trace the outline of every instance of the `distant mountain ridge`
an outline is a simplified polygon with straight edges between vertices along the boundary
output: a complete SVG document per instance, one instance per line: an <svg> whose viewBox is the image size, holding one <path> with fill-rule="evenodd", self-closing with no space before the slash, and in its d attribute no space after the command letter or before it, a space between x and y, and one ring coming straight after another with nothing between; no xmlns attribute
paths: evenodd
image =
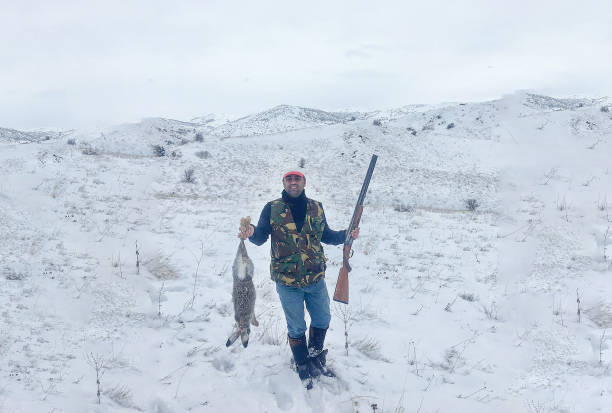
<svg viewBox="0 0 612 413"><path fill-rule="evenodd" d="M212 135L224 137L249 136L279 133L294 130L307 128L348 122L366 118L368 114L357 112L327 112L322 110L288 105L279 105L268 110L244 117L227 123L214 128L211 132Z"/></svg>
<svg viewBox="0 0 612 413"><path fill-rule="evenodd" d="M517 92L501 99L488 102L458 103L448 103L432 105L418 104L408 105L396 108L366 112L351 111L343 112L336 112L290 105L279 105L264 111L235 119L230 116L211 113L185 121L156 117L144 118L140 122L123 124L100 130L59 132L53 131L23 131L0 127L0 141L30 143L57 138L68 135L80 142L87 141L96 146L108 146L109 141L123 141L131 145L138 145L142 147L139 152L148 154L150 144L170 142L178 142L194 139L196 135L217 137L221 138L259 136L286 132L303 129L370 119L388 121L434 111L445 111L467 106L486 106L509 99L520 102L524 107L537 112L543 112L563 110L577 110L581 108L605 103L605 99L571 98L557 98L525 92Z"/></svg>

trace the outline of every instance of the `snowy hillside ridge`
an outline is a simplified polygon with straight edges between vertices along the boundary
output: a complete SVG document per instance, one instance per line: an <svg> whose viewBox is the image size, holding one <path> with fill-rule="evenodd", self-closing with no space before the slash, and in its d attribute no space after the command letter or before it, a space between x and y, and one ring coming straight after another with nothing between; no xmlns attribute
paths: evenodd
<svg viewBox="0 0 612 413"><path fill-rule="evenodd" d="M448 103L432 104L415 104L407 105L397 108L393 108L381 110L377 110L364 113L364 118L368 119L384 121L393 121L408 116L429 112L441 111L450 108L455 108L461 105L467 105L454 102L446 102ZM471 105L476 105L480 103L471 103Z"/></svg>
<svg viewBox="0 0 612 413"><path fill-rule="evenodd" d="M93 154L105 154L144 157L156 156L153 147L163 147L169 155L173 153L180 157L180 146L198 139L203 140L212 128L196 123L158 117L150 117L135 123L129 123L107 128L102 130L90 130L76 131L70 135L77 143L78 147L83 151Z"/></svg>
<svg viewBox="0 0 612 413"><path fill-rule="evenodd" d="M279 105L268 110L252 115L247 116L225 124L213 129L212 134L223 137L233 137L262 135L279 133L318 126L328 125L349 122L364 118L365 114L357 112L327 112L322 110L286 105Z"/></svg>
<svg viewBox="0 0 612 413"><path fill-rule="evenodd" d="M194 137L196 133L200 130L200 125L195 123L157 117L143 118L140 123L128 124L110 132L108 136L116 135L121 136L129 135L135 139L140 138L145 138L161 136L168 140L175 140L179 141L183 139L188 139Z"/></svg>
<svg viewBox="0 0 612 413"><path fill-rule="evenodd" d="M553 111L558 110L574 110L586 107L591 107L602 103L605 99L565 98L556 98L537 94L525 93L525 98L524 105L531 108L539 110L549 110Z"/></svg>
<svg viewBox="0 0 612 413"><path fill-rule="evenodd" d="M12 129L4 128L0 127L0 143L4 142L11 143L9 142L23 143L38 142L57 138L62 133L51 131L31 131L29 132Z"/></svg>

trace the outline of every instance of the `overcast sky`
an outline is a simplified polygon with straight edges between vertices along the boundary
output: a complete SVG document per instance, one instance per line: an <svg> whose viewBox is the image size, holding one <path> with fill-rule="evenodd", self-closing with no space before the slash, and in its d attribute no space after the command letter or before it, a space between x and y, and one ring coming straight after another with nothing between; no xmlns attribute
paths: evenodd
<svg viewBox="0 0 612 413"><path fill-rule="evenodd" d="M348 1L172 1L0 0L0 126L24 129L44 127L71 128L137 121L143 117L158 116L187 120L210 112L248 115L282 103L331 110L348 108L361 110L382 109L416 103L489 100L523 88L556 96L612 96L612 1L518 0L505 2L492 0Z"/></svg>

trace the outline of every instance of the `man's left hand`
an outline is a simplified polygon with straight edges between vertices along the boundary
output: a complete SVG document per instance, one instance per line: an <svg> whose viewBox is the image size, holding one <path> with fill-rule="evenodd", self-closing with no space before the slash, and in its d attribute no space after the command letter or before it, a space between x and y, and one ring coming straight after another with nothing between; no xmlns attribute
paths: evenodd
<svg viewBox="0 0 612 413"><path fill-rule="evenodd" d="M359 235L359 227L354 228L351 232L351 236L353 239L357 239Z"/></svg>

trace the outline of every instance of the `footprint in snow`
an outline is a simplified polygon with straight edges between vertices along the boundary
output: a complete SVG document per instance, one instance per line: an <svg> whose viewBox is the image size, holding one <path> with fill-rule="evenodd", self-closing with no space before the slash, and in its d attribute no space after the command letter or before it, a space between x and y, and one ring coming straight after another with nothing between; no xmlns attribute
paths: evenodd
<svg viewBox="0 0 612 413"><path fill-rule="evenodd" d="M234 364L230 359L223 357L216 357L212 362L213 367L218 370L222 372L228 373L232 371L234 368Z"/></svg>
<svg viewBox="0 0 612 413"><path fill-rule="evenodd" d="M286 383L286 379L282 377L284 375L276 375L271 377L268 383L268 387L270 392L274 395L278 408L284 411L288 411L294 406L293 399L290 393L286 391L287 386Z"/></svg>

